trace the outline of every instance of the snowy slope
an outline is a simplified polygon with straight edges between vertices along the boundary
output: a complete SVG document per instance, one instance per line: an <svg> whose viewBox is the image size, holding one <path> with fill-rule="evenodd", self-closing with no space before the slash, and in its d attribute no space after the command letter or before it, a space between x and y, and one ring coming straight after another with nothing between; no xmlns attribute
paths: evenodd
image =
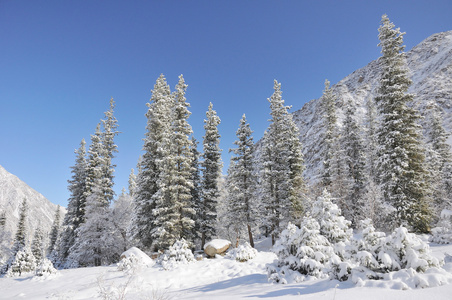
<svg viewBox="0 0 452 300"><path fill-rule="evenodd" d="M445 129L451 133L452 127L452 31L433 34L406 53L408 66L413 83L408 92L415 94L415 104L424 116L431 102L435 100L444 111ZM379 61L377 60L354 72L336 84L332 88L333 92L337 97L336 109L340 127L345 109L349 104L356 108L356 116L361 124L365 124L366 103L369 99L373 99L379 84L380 70ZM316 181L320 168L318 153L321 148L321 136L323 132L319 98L306 103L300 110L293 112L294 119L300 130L300 137L303 144L307 174L304 175L312 181Z"/></svg>
<svg viewBox="0 0 452 300"><path fill-rule="evenodd" d="M26 221L26 227L29 239L32 239L34 231L40 225L44 233L49 233L52 226L57 205L53 204L42 195L30 187L14 175L5 170L1 165L0 168L0 212L6 211L6 230L10 232L14 236L18 222L21 205L24 199L27 199L28 207L28 217ZM65 209L61 208L61 221L63 218Z"/></svg>
<svg viewBox="0 0 452 300"><path fill-rule="evenodd" d="M47 299L190 299L299 299L353 300L364 299L370 300L393 299L419 300L424 299L431 299L442 300L451 299L452 291L452 285L445 282L439 284L435 287L423 288L404 287L399 283L404 280L394 275L391 280L369 280L369 285L359 287L350 282L339 282L335 280L323 279L311 280L294 284L273 284L268 282L267 277L266 265L276 259L275 253L261 250L255 259L242 263L226 258L206 259L185 265L181 265L171 270L164 270L158 265L148 268L144 268L128 274L118 270L116 266L84 268L64 270L47 278L35 277L9 278L0 278L0 299L26 299L30 300ZM444 258L444 252L452 254L452 246L432 245L433 254L440 258ZM425 274L429 282L434 282L441 278L434 275ZM110 297L102 297L101 291L110 293ZM124 291L123 298L120 297L120 291Z"/></svg>

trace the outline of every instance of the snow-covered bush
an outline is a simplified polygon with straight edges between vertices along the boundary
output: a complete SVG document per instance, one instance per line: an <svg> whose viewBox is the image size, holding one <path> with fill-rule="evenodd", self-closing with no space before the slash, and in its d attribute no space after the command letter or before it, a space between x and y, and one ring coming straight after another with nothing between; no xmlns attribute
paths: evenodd
<svg viewBox="0 0 452 300"><path fill-rule="evenodd" d="M46 276L57 273L57 271L54 267L53 263L48 259L43 257L36 269L36 275L39 276Z"/></svg>
<svg viewBox="0 0 452 300"><path fill-rule="evenodd" d="M236 248L234 248L227 253L227 256L238 261L243 262L247 261L254 258L257 255L258 251L252 247L251 247L249 243L245 242L245 244L241 244Z"/></svg>
<svg viewBox="0 0 452 300"><path fill-rule="evenodd" d="M327 238L333 247L336 254L343 258L346 256L346 248L352 236L351 222L347 220L341 215L341 211L337 205L332 202L331 196L325 189L313 204L312 211L312 217L317 220L320 226L320 234Z"/></svg>
<svg viewBox="0 0 452 300"><path fill-rule="evenodd" d="M391 271L395 270L412 268L418 272L425 272L430 267L439 267L439 260L429 254L429 246L414 234L408 232L407 228L401 226L394 231L391 235L387 237L386 242L378 256L385 269Z"/></svg>
<svg viewBox="0 0 452 300"><path fill-rule="evenodd" d="M10 265L6 274L6 277L16 277L29 274L35 272L36 268L36 260L31 251L31 250L26 248L21 250L17 252Z"/></svg>
<svg viewBox="0 0 452 300"><path fill-rule="evenodd" d="M355 251L353 254L354 261L362 267L369 269L371 271L370 276L375 277L379 277L378 273L384 273L412 268L417 272L424 272L430 267L439 267L439 261L429 254L429 246L414 234L408 232L405 227L399 227L393 233L388 236L381 232L376 232L370 220L362 221L361 226L363 229L362 236L354 240Z"/></svg>
<svg viewBox="0 0 452 300"><path fill-rule="evenodd" d="M285 283L289 281L303 281L305 277L313 276L319 278L326 277L330 270L329 263L333 261L337 264L341 262L340 258L334 253L334 250L327 238L320 234L320 224L313 218L309 216L304 219L299 229L294 224L289 224L285 230L281 233L281 237L275 243L273 250L278 255L278 260L276 264L268 265L269 279L271 281Z"/></svg>
<svg viewBox="0 0 452 300"><path fill-rule="evenodd" d="M432 236L430 237L430 241L435 243L442 244L448 244L452 243L452 211L450 210L444 209L441 213L441 218L436 227L432 229Z"/></svg>
<svg viewBox="0 0 452 300"><path fill-rule="evenodd" d="M117 267L118 271L123 271L126 273L130 273L139 268L140 264L139 259L133 254L130 255L122 258L118 263Z"/></svg>
<svg viewBox="0 0 452 300"><path fill-rule="evenodd" d="M195 261L195 257L189 247L188 243L183 239L177 241L171 246L169 248L159 259L159 263L162 265L163 269L168 270L175 268L178 264L186 264Z"/></svg>
<svg viewBox="0 0 452 300"><path fill-rule="evenodd" d="M378 254L385 243L386 235L385 233L376 231L372 223L371 219L365 219L360 222L360 228L362 232L357 237L352 240L352 244L351 251L350 255L353 261L359 265L372 270L378 270L380 265L377 259Z"/></svg>

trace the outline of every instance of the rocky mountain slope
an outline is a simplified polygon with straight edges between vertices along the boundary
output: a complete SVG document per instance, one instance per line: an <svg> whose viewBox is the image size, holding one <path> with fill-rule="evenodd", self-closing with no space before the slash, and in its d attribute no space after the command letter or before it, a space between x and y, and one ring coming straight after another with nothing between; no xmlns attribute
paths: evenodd
<svg viewBox="0 0 452 300"><path fill-rule="evenodd" d="M424 117L434 100L443 110L444 126L450 133L452 129L452 31L433 34L405 54L413 83L410 88L409 92L415 94L415 104ZM356 109L356 117L363 126L366 121L366 102L374 98L379 85L380 71L379 59L371 62L366 66L354 72L333 86L332 89L337 98L336 107L338 118L338 125L341 126L345 108L351 105ZM324 128L322 128L322 113L319 98L306 103L300 110L293 112L294 119L300 130L300 138L304 147L306 170L306 176L312 183L318 181L322 166L319 159L319 151L322 147L322 136Z"/></svg>
<svg viewBox="0 0 452 300"><path fill-rule="evenodd" d="M10 173L1 166L0 167L0 213L6 212L6 221L5 228L13 237L16 232L20 211L21 205L24 199L27 199L28 209L28 216L26 220L26 227L29 241L31 241L34 232L37 227L41 227L44 233L49 233L53 223L57 205L53 204L42 195L30 187L14 175ZM65 209L61 208L61 216L60 220L62 220L64 215Z"/></svg>

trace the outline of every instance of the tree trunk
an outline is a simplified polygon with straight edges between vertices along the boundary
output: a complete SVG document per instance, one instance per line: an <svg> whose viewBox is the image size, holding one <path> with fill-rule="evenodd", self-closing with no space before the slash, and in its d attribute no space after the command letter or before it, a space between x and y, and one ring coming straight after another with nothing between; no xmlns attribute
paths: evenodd
<svg viewBox="0 0 452 300"><path fill-rule="evenodd" d="M248 229L248 233L249 237L250 246L254 248L254 242L252 233L250 224L247 224Z"/></svg>
<svg viewBox="0 0 452 300"><path fill-rule="evenodd" d="M205 241L206 237L204 232L203 231L201 238L201 250L204 250Z"/></svg>

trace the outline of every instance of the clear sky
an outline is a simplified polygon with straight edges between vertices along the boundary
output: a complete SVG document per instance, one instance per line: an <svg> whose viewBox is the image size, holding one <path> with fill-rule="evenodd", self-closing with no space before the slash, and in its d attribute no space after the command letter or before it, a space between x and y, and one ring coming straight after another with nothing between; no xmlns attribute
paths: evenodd
<svg viewBox="0 0 452 300"><path fill-rule="evenodd" d="M162 72L173 90L181 73L188 85L187 100L191 105L192 115L189 120L196 138L201 141L204 134L203 122L210 101L223 122L219 127L225 167L229 162L228 149L232 147L241 115L245 113L257 140L268 126L269 108L267 100L272 94L274 78L282 83L283 98L295 111L308 101L321 96L325 78L334 84L349 74L380 56L377 31L382 14L386 13L392 22L406 32L405 41L408 50L432 34L452 29L452 1L301 1L193 1L122 1L0 0L0 165L55 203L66 207L68 198L67 181L71 177L70 168L75 162L74 151L84 137L89 144L91 134L109 106L111 96L117 101L115 113L121 133L116 139L119 151L114 162L117 166L115 174L116 193L126 186L130 169L135 168L142 146L146 123L145 113L155 81Z"/></svg>

